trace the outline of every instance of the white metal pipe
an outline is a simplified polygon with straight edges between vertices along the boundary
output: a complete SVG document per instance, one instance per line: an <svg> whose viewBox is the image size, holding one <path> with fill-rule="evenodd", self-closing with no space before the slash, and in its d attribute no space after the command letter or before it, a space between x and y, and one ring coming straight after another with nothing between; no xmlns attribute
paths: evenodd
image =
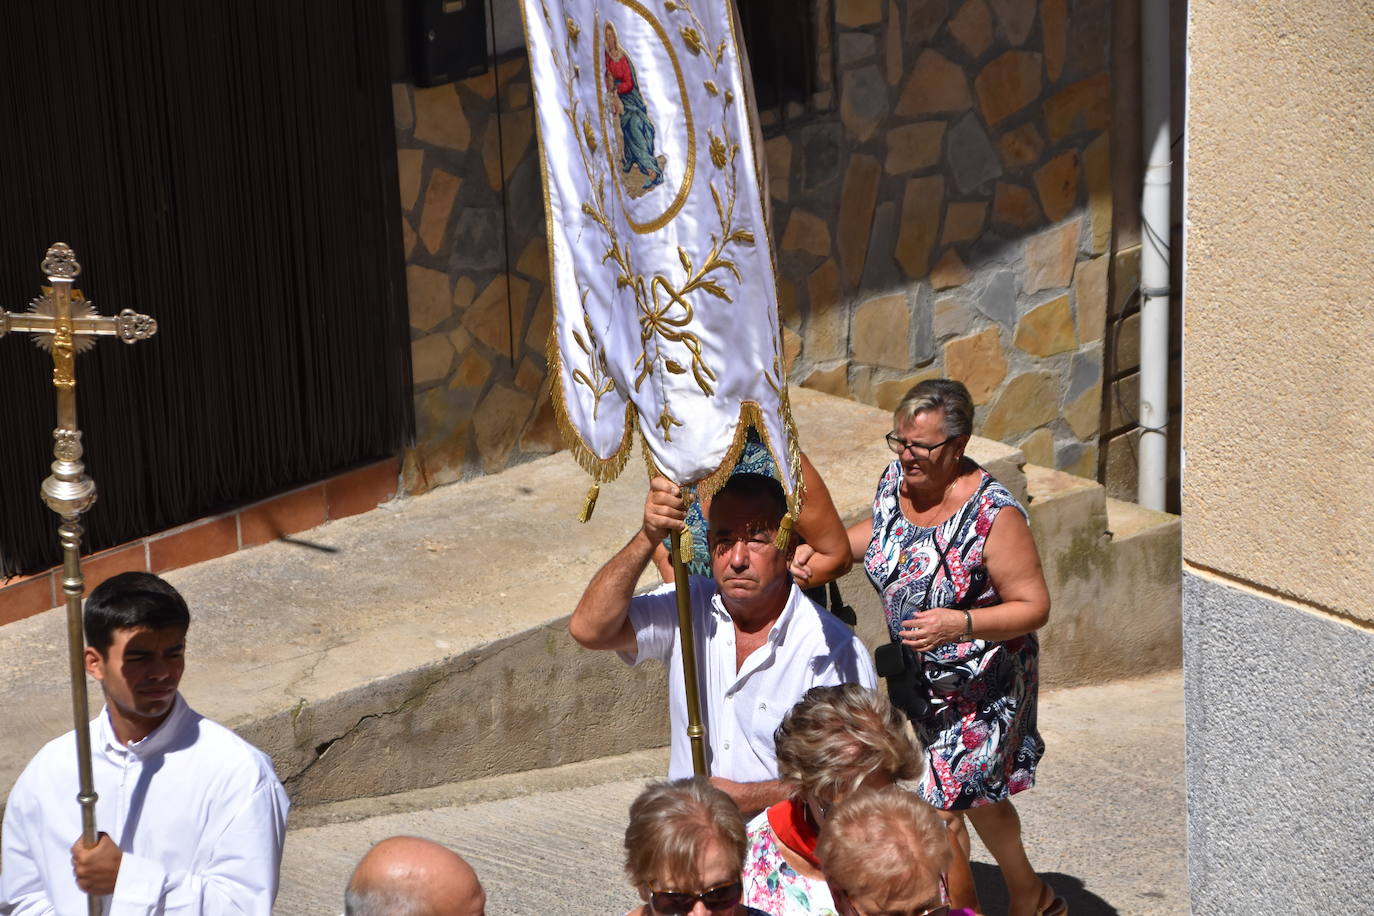
<svg viewBox="0 0 1374 916"><path fill-rule="evenodd" d="M1141 199L1142 235L1140 275L1141 293L1139 376L1140 380L1138 474L1137 502L1147 508L1163 511L1166 505L1169 356L1170 245L1171 233L1170 191L1171 167L1169 0L1141 0L1142 134L1146 162Z"/></svg>

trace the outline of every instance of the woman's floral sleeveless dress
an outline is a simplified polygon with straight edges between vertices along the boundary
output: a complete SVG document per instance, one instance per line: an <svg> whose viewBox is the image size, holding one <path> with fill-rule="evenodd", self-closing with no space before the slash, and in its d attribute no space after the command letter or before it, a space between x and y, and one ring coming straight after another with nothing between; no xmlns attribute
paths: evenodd
<svg viewBox="0 0 1374 916"><path fill-rule="evenodd" d="M914 725L927 748L928 766L919 786L920 795L937 808L953 811L998 802L1033 785L1036 766L1045 749L1036 727L1038 680L1038 640L1034 633L1003 642L979 640L946 644L928 652L910 654L920 660L930 687L931 711ZM1012 507L1026 517L1026 511L1003 485L980 469L981 481L975 494L949 520L930 528L913 525L903 514L899 505L900 463L894 461L882 475L874 501L873 534L864 559L866 571L882 598L891 639L898 641L902 620L926 608L948 607L965 598L982 563L984 543L996 516L1003 508ZM996 604L1001 600L989 581L972 608Z"/></svg>

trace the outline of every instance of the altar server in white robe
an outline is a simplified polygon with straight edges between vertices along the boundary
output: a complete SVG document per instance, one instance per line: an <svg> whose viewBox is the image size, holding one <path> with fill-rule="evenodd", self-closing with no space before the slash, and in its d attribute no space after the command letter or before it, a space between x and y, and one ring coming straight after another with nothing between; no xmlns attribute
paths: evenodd
<svg viewBox="0 0 1374 916"><path fill-rule="evenodd" d="M90 725L99 843L88 849L82 841L74 738L71 732L47 744L30 762L11 791L5 811L0 856L0 915L85 914L87 892L101 896L102 911L110 916L165 914L270 914L276 893L289 802L268 757L227 729L199 715L179 696L189 612L181 595L157 575L135 572L115 576L94 589L85 607L86 669L101 684L106 706Z"/></svg>

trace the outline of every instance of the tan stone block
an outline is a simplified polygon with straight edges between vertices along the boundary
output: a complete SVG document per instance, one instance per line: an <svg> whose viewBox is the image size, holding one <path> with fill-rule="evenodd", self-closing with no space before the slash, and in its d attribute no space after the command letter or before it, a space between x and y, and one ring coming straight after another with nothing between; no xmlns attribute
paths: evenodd
<svg viewBox="0 0 1374 916"><path fill-rule="evenodd" d="M830 258L808 276L809 310L804 332L804 352L808 361L813 364L846 358L848 353L848 313L842 300L839 270L834 260Z"/></svg>
<svg viewBox="0 0 1374 916"><path fill-rule="evenodd" d="M489 100L495 98L496 88L496 73L489 68L486 72L466 79L461 82L462 86L470 90L483 99Z"/></svg>
<svg viewBox="0 0 1374 916"><path fill-rule="evenodd" d="M406 259L409 260L418 240L418 236L407 217L402 217L403 245Z"/></svg>
<svg viewBox="0 0 1374 916"><path fill-rule="evenodd" d="M857 286L862 276L873 223L873 218L882 172L877 159L867 155L853 154L850 159L842 191L837 249L846 279L851 287Z"/></svg>
<svg viewBox="0 0 1374 916"><path fill-rule="evenodd" d="M1040 96L1042 57L1039 53L1023 51L1007 51L989 63L975 78L974 86L984 118L992 126L1028 105Z"/></svg>
<svg viewBox="0 0 1374 916"><path fill-rule="evenodd" d="M848 397L849 393L847 377L848 364L841 364L831 369L814 371L800 384L804 387L841 397Z"/></svg>
<svg viewBox="0 0 1374 916"><path fill-rule="evenodd" d="M935 299L932 317L932 331L937 340L968 332L977 320L975 309L964 295L952 294Z"/></svg>
<svg viewBox="0 0 1374 916"><path fill-rule="evenodd" d="M940 163L942 142L946 128L944 121L928 121L893 128L886 136L887 152L884 167L888 174L901 174L908 171L930 168Z"/></svg>
<svg viewBox="0 0 1374 916"><path fill-rule="evenodd" d="M993 38L993 29L991 13L984 0L968 0L950 21L948 27L950 32L972 58L979 58L987 50Z"/></svg>
<svg viewBox="0 0 1374 916"><path fill-rule="evenodd" d="M1044 140L1033 123L1026 123L1002 135L997 142L998 151L1004 167L1012 169L1038 162L1044 150Z"/></svg>
<svg viewBox="0 0 1374 916"><path fill-rule="evenodd" d="M530 101L530 84L525 81L517 81L509 84L506 88L507 106L512 109L522 109L528 106Z"/></svg>
<svg viewBox="0 0 1374 916"><path fill-rule="evenodd" d="M875 298L863 303L855 310L851 322L851 348L856 362L898 369L908 369L911 364L909 336L910 332L911 311L904 292Z"/></svg>
<svg viewBox="0 0 1374 916"><path fill-rule="evenodd" d="M441 380L447 377L454 354L453 349L446 335L440 334L432 334L412 342L412 375L415 386Z"/></svg>
<svg viewBox="0 0 1374 916"><path fill-rule="evenodd" d="M1028 38L1034 24L1036 4L1031 0L990 0L992 8L1002 26L1003 33L1012 45L1019 46Z"/></svg>
<svg viewBox="0 0 1374 916"><path fill-rule="evenodd" d="M435 168L431 173L422 211L420 223L419 234L427 249L432 254L437 254L441 249L453 204L461 185L461 179L439 168Z"/></svg>
<svg viewBox="0 0 1374 916"><path fill-rule="evenodd" d="M460 313L470 306L476 294L476 284L468 275L461 275L454 284L452 299L454 310Z"/></svg>
<svg viewBox="0 0 1374 916"><path fill-rule="evenodd" d="M554 407L551 397L546 393L538 402L535 411L520 440L520 448L522 452L536 454L545 454L561 451L563 445Z"/></svg>
<svg viewBox="0 0 1374 916"><path fill-rule="evenodd" d="M969 241L977 238L982 232L988 209L987 202L977 201L973 202L951 202L946 207L941 244Z"/></svg>
<svg viewBox="0 0 1374 916"><path fill-rule="evenodd" d="M1079 261L1075 268L1073 285L1078 327L1081 341L1085 344L1102 339L1105 325L1108 278L1108 257L1099 257L1091 260Z"/></svg>
<svg viewBox="0 0 1374 916"><path fill-rule="evenodd" d="M449 386L451 389L466 388L480 388L484 385L491 373L492 365L486 358L476 351L470 351L462 359Z"/></svg>
<svg viewBox="0 0 1374 916"><path fill-rule="evenodd" d="M1090 387L1063 411L1063 416L1070 428L1078 439L1095 441L1099 432L1101 417L1101 403L1102 389L1097 383Z"/></svg>
<svg viewBox="0 0 1374 916"><path fill-rule="evenodd" d="M516 263L516 270L532 279L543 281L548 278L549 264L548 251L546 241L542 235L532 239L523 250Z"/></svg>
<svg viewBox="0 0 1374 916"><path fill-rule="evenodd" d="M509 181L515 169L526 155L534 136L533 109L527 109L522 111L506 112L499 118L500 132L498 136L497 119L490 117L483 139L482 151L484 168L490 187L494 190L500 190L504 181Z"/></svg>
<svg viewBox="0 0 1374 916"><path fill-rule="evenodd" d="M465 116L456 88L452 83L430 88L418 88L414 89L415 115L415 127L413 136L416 140L450 150L461 152L467 150L471 140L469 124Z"/></svg>
<svg viewBox="0 0 1374 916"><path fill-rule="evenodd" d="M424 150L406 148L397 150L398 174L401 206L404 210L409 211L414 207L419 197L424 155Z"/></svg>
<svg viewBox="0 0 1374 916"><path fill-rule="evenodd" d="M1011 379L988 411L979 434L987 438L1007 442L1022 434L1052 421L1058 413L1058 386L1055 376L1047 372L1029 372Z"/></svg>
<svg viewBox="0 0 1374 916"><path fill-rule="evenodd" d="M451 315L452 311L448 276L442 272L415 265L410 265L406 267L407 287L411 326L423 331L431 330Z"/></svg>
<svg viewBox="0 0 1374 916"><path fill-rule="evenodd" d="M1026 269L1023 292L1031 293L1044 289L1067 287L1070 283L1078 249L1083 220L1079 217L1043 231L1026 239L1023 261Z"/></svg>
<svg viewBox="0 0 1374 916"><path fill-rule="evenodd" d="M1072 463L1061 469L1072 475L1091 480L1097 480L1098 449L1095 440L1080 453L1078 458Z"/></svg>
<svg viewBox="0 0 1374 916"><path fill-rule="evenodd" d="M915 280L925 276L930 264L931 250L938 233L940 215L943 208L944 180L939 175L911 179L907 182L903 198L901 226L896 244L895 257L909 278Z"/></svg>
<svg viewBox="0 0 1374 916"><path fill-rule="evenodd" d="M546 373L546 369L542 360L527 356L522 360L514 380L516 387L530 394L536 393L543 381Z"/></svg>
<svg viewBox="0 0 1374 916"><path fill-rule="evenodd" d="M955 250L950 248L942 256L930 272L930 281L933 289L939 291L961 286L973 279L973 275L964 264Z"/></svg>
<svg viewBox="0 0 1374 916"><path fill-rule="evenodd" d="M801 336L785 326L781 329L782 349L785 375L789 377L803 349L803 342Z"/></svg>
<svg viewBox="0 0 1374 916"><path fill-rule="evenodd" d="M780 135L765 141L765 155L768 172L769 189L771 197L779 201L786 202L789 198L792 147L790 139L785 135Z"/></svg>
<svg viewBox="0 0 1374 916"><path fill-rule="evenodd" d="M498 385L493 387L479 405L473 416L474 439L486 473L493 473L505 467L521 430L530 416L534 403L533 398L521 392Z"/></svg>
<svg viewBox="0 0 1374 916"><path fill-rule="evenodd" d="M944 347L944 371L947 377L961 381L965 384L975 405L987 403L1005 377L1008 367L1001 343L999 327L991 327L979 333L949 341Z"/></svg>
<svg viewBox="0 0 1374 916"><path fill-rule="evenodd" d="M780 320L786 325L795 329L801 325L801 314L798 304L796 284L789 278L784 276L778 276L776 285L779 314Z"/></svg>
<svg viewBox="0 0 1374 916"><path fill-rule="evenodd" d="M401 131L410 130L414 125L415 119L411 96L411 86L406 82L392 83L393 118L395 128Z"/></svg>
<svg viewBox="0 0 1374 916"><path fill-rule="evenodd" d="M871 393L870 403L885 410L894 411L907 394L916 384L927 379L943 377L943 372L936 365L902 378L870 384Z"/></svg>
<svg viewBox="0 0 1374 916"><path fill-rule="evenodd" d="M933 50L926 49L918 58L895 109L897 116L908 118L938 112L957 112L970 108L971 100L965 74L962 68Z"/></svg>
<svg viewBox="0 0 1374 916"><path fill-rule="evenodd" d="M1048 80L1053 83L1058 80L1062 74L1066 54L1067 34L1067 0L1041 0L1040 8L1041 30Z"/></svg>
<svg viewBox="0 0 1374 916"><path fill-rule="evenodd" d="M804 251L819 257L829 256L831 243L829 228L821 217L798 208L791 212L782 240L782 248L786 251Z"/></svg>
<svg viewBox="0 0 1374 916"><path fill-rule="evenodd" d="M1076 349L1077 344L1068 296L1062 296L1029 310L1018 322L1014 336L1014 345L1022 351L1035 356L1044 357Z"/></svg>
<svg viewBox="0 0 1374 916"><path fill-rule="evenodd" d="M1043 467L1055 468L1055 458L1054 437L1049 429L1043 427L1036 430L1020 442L1018 446L1021 450L1027 463Z"/></svg>
<svg viewBox="0 0 1374 916"><path fill-rule="evenodd" d="M1109 133L1103 132L1084 151L1083 171L1088 197L1088 209L1091 236L1090 249L1093 254L1103 254L1106 250L1111 237L1113 214L1112 185Z"/></svg>
<svg viewBox="0 0 1374 916"><path fill-rule="evenodd" d="M460 327L452 330L448 333L448 337L456 353L461 356L467 352L472 343L472 337L467 331Z"/></svg>
<svg viewBox="0 0 1374 916"><path fill-rule="evenodd" d="M1088 131L1106 130L1110 125L1110 87L1107 73L1102 73L1072 85L1046 100L1044 107L1046 125L1051 140L1056 142L1072 134Z"/></svg>
<svg viewBox="0 0 1374 916"><path fill-rule="evenodd" d="M553 319L552 294L550 288L546 286L543 290L536 304L525 339L525 345L539 353L546 353Z"/></svg>
<svg viewBox="0 0 1374 916"><path fill-rule="evenodd" d="M836 0L835 7L835 22L841 26L852 28L856 28L877 23L882 20L883 0Z"/></svg>
<svg viewBox="0 0 1374 916"><path fill-rule="evenodd" d="M899 6L895 1L889 4L885 54L885 78L888 85L896 87L905 71L903 37Z"/></svg>
<svg viewBox="0 0 1374 916"><path fill-rule="evenodd" d="M1034 196L1029 190L1018 185L999 182L994 190L993 215L993 224L1025 230L1041 222L1041 214Z"/></svg>
<svg viewBox="0 0 1374 916"><path fill-rule="evenodd" d="M1137 310L1117 323L1114 342L1115 360L1114 366L1117 372L1135 371L1139 368L1140 332L1140 314ZM1133 398L1129 403L1135 403Z"/></svg>
<svg viewBox="0 0 1374 916"><path fill-rule="evenodd" d="M508 355L512 353L511 345L512 333L518 340L524 331L522 318L530 287L528 282L518 277L509 278L505 275L499 275L483 291L464 313L462 324L477 339L495 351Z"/></svg>
<svg viewBox="0 0 1374 916"><path fill-rule="evenodd" d="M1034 178L1044 214L1052 222L1060 220L1073 209L1077 201L1079 170L1077 151L1069 150L1052 159L1035 172Z"/></svg>

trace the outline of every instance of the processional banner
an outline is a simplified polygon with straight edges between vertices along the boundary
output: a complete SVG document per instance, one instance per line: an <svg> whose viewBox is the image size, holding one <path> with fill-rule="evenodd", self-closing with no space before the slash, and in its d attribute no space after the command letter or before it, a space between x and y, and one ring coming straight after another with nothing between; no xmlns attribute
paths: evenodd
<svg viewBox="0 0 1374 916"><path fill-rule="evenodd" d="M522 0L539 129L555 314L549 349L554 404L566 441L596 483L618 476L629 456L637 427L651 471L710 493L725 481L752 426L778 465L794 518L798 507L799 458L782 363L773 256L737 24L730 0Z"/></svg>

